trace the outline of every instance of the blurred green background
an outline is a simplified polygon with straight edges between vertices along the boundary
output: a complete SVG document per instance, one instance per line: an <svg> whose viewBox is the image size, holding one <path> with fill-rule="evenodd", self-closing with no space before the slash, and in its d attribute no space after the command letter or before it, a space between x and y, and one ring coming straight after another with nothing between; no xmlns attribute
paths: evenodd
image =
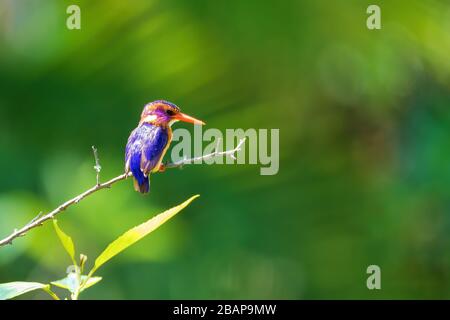
<svg viewBox="0 0 450 320"><path fill-rule="evenodd" d="M99 147L103 181L122 173L124 146L131 130L136 126L144 103L163 98L180 105L183 111L206 121L208 128L280 128L280 170L276 176L259 176L259 165L197 165L153 175L151 195L142 196L134 191L130 180L95 194L58 217L61 227L75 239L78 250L89 256L89 266L108 243L129 228L199 192L201 197L166 225L113 260L97 272L105 279L80 297L87 299L222 299L450 298L450 4L447 0L333 1L194 1L172 0L138 1L0 0L0 215L0 238L26 223L40 211L47 211L96 183L91 145ZM0 250L0 282L23 280L45 282L63 277L70 262L55 236L50 222ZM382 267L382 291L366 289L366 267L374 263ZM382 30L369 31L366 26L368 4L381 6ZM66 29L66 9L71 3L81 6L81 30ZM29 293L25 298L47 298L46 293ZM175 124L191 130L191 125Z"/></svg>

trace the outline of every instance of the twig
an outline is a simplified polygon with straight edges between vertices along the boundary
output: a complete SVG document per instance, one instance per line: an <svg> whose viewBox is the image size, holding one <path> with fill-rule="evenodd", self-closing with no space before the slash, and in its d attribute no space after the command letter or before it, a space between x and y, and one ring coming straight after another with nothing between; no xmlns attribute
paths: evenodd
<svg viewBox="0 0 450 320"><path fill-rule="evenodd" d="M234 149L225 151L218 151L220 140L218 142L215 149L212 153L197 157L189 159L184 159L171 163L165 164L165 168L171 168L182 167L183 165L190 164L196 161L204 160L212 158L219 156L228 156L236 160L236 157L233 155L242 149L241 148L245 141L245 138L244 138L240 140L238 144Z"/></svg>
<svg viewBox="0 0 450 320"><path fill-rule="evenodd" d="M94 145L93 147L92 145L93 155L94 153L95 164L94 169L96 172L96 177L97 185L101 184L100 183L99 181L100 177L100 174L101 168L99 159L97 150Z"/></svg>
<svg viewBox="0 0 450 320"><path fill-rule="evenodd" d="M99 182L99 174L101 169L98 158L97 149L92 147L96 163L95 169L97 173L97 184L89 189L62 204L50 212L44 215L40 213L22 228L16 229L8 236L0 241L0 247L4 246L8 244L12 244L13 240L26 234L30 230L37 227L42 226L45 221L52 219L58 214L67 209L68 207L78 203L86 197L102 189L109 188L116 182L123 180L132 175L132 173L125 173L113 178L106 182L102 183ZM242 145L246 139L242 139L235 149L219 152L217 148L213 153L191 159L186 159L165 165L168 168L173 168L180 167L186 164L189 164L195 161L202 160L218 156L232 156L241 149Z"/></svg>

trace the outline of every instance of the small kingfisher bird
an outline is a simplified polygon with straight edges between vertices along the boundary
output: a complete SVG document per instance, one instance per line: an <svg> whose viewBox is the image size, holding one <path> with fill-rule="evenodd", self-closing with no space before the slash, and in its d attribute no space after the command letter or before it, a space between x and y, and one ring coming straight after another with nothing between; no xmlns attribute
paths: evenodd
<svg viewBox="0 0 450 320"><path fill-rule="evenodd" d="M149 179L150 173L164 171L164 167L162 160L172 140L172 132L171 125L177 121L182 121L192 123L198 125L204 125L204 122L182 113L179 107L172 103L164 100L159 100L146 104L142 112L139 124L131 133L128 139L125 152L125 174L131 172L134 178L134 186L135 190L141 193L148 193L150 189L150 183Z"/></svg>

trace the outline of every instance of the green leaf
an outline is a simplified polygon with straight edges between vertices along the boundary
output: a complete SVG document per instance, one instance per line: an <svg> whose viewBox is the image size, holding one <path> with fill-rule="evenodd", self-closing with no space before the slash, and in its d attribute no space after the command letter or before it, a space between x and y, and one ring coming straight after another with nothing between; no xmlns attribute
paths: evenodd
<svg viewBox="0 0 450 320"><path fill-rule="evenodd" d="M95 261L94 268L90 271L89 276L90 276L101 266L113 257L155 230L166 222L191 203L195 199L200 196L196 194L181 204L166 211L135 227L129 230L110 244L108 246L99 256Z"/></svg>
<svg viewBox="0 0 450 320"><path fill-rule="evenodd" d="M103 279L101 278L103 277L92 277L87 280L87 281L83 286L80 292L82 292L86 289L94 285ZM86 281L87 276L82 276L82 281Z"/></svg>
<svg viewBox="0 0 450 320"><path fill-rule="evenodd" d="M13 298L31 291L39 289L48 289L50 285L36 282L24 282L18 281L16 282L12 282L0 284L0 300L5 300Z"/></svg>
<svg viewBox="0 0 450 320"><path fill-rule="evenodd" d="M55 281L51 282L52 285L65 289L71 292L71 293L75 293L79 286L78 279L76 278L76 274L70 273L68 276L62 279ZM87 275L82 275L81 278L81 283L84 283L80 291L81 292L97 283L102 280L102 277L93 277L88 279Z"/></svg>
<svg viewBox="0 0 450 320"><path fill-rule="evenodd" d="M52 285L65 289L71 292L71 293L75 293L78 289L80 285L77 274L73 272L70 272L65 278L55 281L51 282Z"/></svg>
<svg viewBox="0 0 450 320"><path fill-rule="evenodd" d="M59 227L56 219L54 219L53 222L55 230L64 248L69 255L74 265L78 265L75 259L75 249L74 244L71 237L64 233L60 227Z"/></svg>

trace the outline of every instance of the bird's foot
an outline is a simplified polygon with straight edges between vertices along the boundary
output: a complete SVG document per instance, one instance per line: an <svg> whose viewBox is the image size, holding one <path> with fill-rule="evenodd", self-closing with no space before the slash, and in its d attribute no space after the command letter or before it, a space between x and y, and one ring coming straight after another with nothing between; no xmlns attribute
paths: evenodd
<svg viewBox="0 0 450 320"><path fill-rule="evenodd" d="M166 169L165 165L162 163L159 165L158 172L164 172Z"/></svg>

